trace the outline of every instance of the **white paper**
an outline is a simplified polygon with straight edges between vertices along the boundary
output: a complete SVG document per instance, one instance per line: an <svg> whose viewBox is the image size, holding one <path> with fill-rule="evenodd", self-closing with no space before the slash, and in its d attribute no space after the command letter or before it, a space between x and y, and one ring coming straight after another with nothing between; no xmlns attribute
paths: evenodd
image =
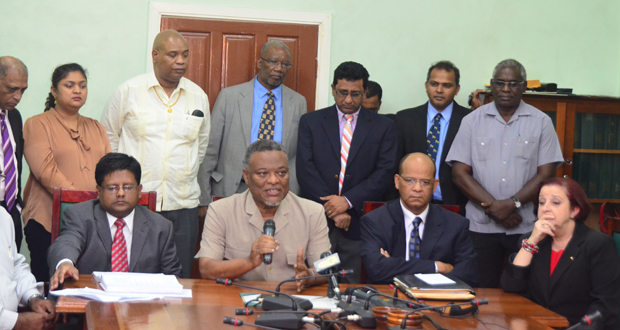
<svg viewBox="0 0 620 330"><path fill-rule="evenodd" d="M87 287L80 289L68 289L53 291L49 293L59 297L63 296L68 297L76 297L105 302L121 302L132 301L151 300L169 298L192 298L192 289L183 289L181 293L177 294L157 294L135 293L113 293Z"/></svg>
<svg viewBox="0 0 620 330"><path fill-rule="evenodd" d="M174 275L139 273L104 272L93 272L93 275L96 280L106 292L129 293L162 294L181 294L183 287Z"/></svg>
<svg viewBox="0 0 620 330"><path fill-rule="evenodd" d="M310 301L313 305L312 309L318 309L320 310L337 308L337 304L338 300L334 298L329 298L325 296L298 295L291 295L296 298L306 299ZM250 301L256 299L261 294L251 294L242 296L242 299L245 305Z"/></svg>
<svg viewBox="0 0 620 330"><path fill-rule="evenodd" d="M437 273L435 274L415 274L416 277L424 282L429 285L449 285L456 284L456 282L449 278L441 274Z"/></svg>

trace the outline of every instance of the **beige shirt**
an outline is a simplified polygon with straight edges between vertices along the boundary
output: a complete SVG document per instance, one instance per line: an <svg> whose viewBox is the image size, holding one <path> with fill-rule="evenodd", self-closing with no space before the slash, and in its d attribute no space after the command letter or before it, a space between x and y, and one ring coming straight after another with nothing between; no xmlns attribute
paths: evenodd
<svg viewBox="0 0 620 330"><path fill-rule="evenodd" d="M54 187L65 189L96 190L95 171L96 165L101 158L110 151L110 146L105 129L100 123L93 119L82 116L78 117L78 130L76 131L66 126L56 110L53 108L48 111L27 119L24 125L24 155L30 169L30 174L24 190L24 200L25 206L22 216L25 225L31 218L42 224L46 230L51 232L52 196Z"/></svg>
<svg viewBox="0 0 620 330"><path fill-rule="evenodd" d="M273 255L273 261L271 265L261 265L242 276L240 280L263 281L279 281L294 278L295 274L294 265L297 259L297 251L301 246L304 250L304 258L311 265L320 258L321 254L330 250L327 223L323 207L318 203L301 198L289 192L278 208L273 219L276 225L275 239L280 242L280 247ZM263 235L264 220L250 192L246 190L245 192L222 199L210 204L205 221L200 250L196 257L208 257L216 260L244 258L249 255L252 243Z"/></svg>
<svg viewBox="0 0 620 330"><path fill-rule="evenodd" d="M210 126L210 115L208 97L200 87L186 78L181 79L177 87L169 97L159 83L154 73L150 72L133 78L122 84L112 96L105 108L101 120L108 133L112 150L128 154L136 158L142 166L142 179L143 191L157 191L157 211L166 211L197 207L199 203L200 191L197 180L198 169L205 156L208 142ZM204 117L192 116L194 110L201 110Z"/></svg>

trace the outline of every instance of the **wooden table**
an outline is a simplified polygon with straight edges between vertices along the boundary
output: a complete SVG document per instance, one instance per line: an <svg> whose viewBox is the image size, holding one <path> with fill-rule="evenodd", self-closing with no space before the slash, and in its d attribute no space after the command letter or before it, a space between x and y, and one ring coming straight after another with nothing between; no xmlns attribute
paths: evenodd
<svg viewBox="0 0 620 330"><path fill-rule="evenodd" d="M223 316L235 317L234 309L244 307L239 295L240 292L256 293L261 292L234 286L227 287L215 283L215 281L182 279L180 281L186 289L193 289L193 299L166 299L159 301L123 303L102 303L94 301L89 302L78 298L60 298L57 305L57 313L86 313L86 324L88 329L161 329L165 330L182 329L225 329L234 327L222 324ZM517 330L551 329L551 327L568 327L568 322L564 317L548 310L518 295L505 293L500 289L476 289L477 297L489 299L489 305L482 305L477 319L472 316L457 319L443 317L435 313L425 312L441 325L449 329L502 329L501 327ZM80 275L80 281L66 283L65 288L97 287L91 276ZM307 289L303 294L314 295L326 295L326 286ZM245 284L274 290L277 284L265 282L244 282ZM284 284L281 291L291 294L295 293L295 284ZM380 284L377 288L382 292L391 293L390 287ZM255 316L238 317L246 322L254 323ZM436 329L427 320L423 324L424 329ZM349 321L347 329L361 329ZM426 301L432 305L442 305L446 302ZM384 324L380 324L376 329L388 329ZM343 290L347 285L341 285Z"/></svg>

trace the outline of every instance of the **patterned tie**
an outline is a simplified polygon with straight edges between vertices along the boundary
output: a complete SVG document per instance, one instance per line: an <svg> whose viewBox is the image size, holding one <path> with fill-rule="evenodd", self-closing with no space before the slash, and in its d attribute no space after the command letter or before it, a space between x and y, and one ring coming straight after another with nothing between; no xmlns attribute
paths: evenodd
<svg viewBox="0 0 620 330"><path fill-rule="evenodd" d="M114 224L117 226L112 247L112 257L111 261L112 267L112 272L127 272L129 271L128 267L127 250L125 238L122 231L126 223L121 219L117 219Z"/></svg>
<svg viewBox="0 0 620 330"><path fill-rule="evenodd" d="M415 217L413 225L415 226L411 232L409 246L409 260L412 260L414 258L420 258L420 253L421 239L419 233L419 226L422 221L423 220L419 217Z"/></svg>
<svg viewBox="0 0 620 330"><path fill-rule="evenodd" d="M345 115L346 123L344 128L342 137L341 142L341 153L340 151L341 158L341 170L339 176L339 195L341 194L345 173L350 146L352 139L353 132L352 127L352 123L353 115Z"/></svg>
<svg viewBox="0 0 620 330"><path fill-rule="evenodd" d="M3 150L4 156L4 173L2 173L5 177L5 194L4 198L9 212L15 204L17 195L17 177L14 159L14 153L6 123L6 117L4 113L0 113L0 127L2 135Z"/></svg>
<svg viewBox="0 0 620 330"><path fill-rule="evenodd" d="M437 151L439 146L440 132L441 127L440 120L443 116L439 113L434 117L432 125L428 133L427 140L427 150L428 154L435 163L437 156Z"/></svg>
<svg viewBox="0 0 620 330"><path fill-rule="evenodd" d="M258 133L258 140L273 140L274 135L275 119L275 102L274 95L271 91L267 91L268 98L264 106L263 111L261 118L260 125Z"/></svg>

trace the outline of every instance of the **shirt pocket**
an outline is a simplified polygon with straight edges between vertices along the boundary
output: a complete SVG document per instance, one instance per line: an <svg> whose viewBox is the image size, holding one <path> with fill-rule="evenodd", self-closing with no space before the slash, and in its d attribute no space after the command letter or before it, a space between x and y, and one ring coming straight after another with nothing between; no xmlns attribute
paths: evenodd
<svg viewBox="0 0 620 330"><path fill-rule="evenodd" d="M286 254L287 260L288 265L292 267L293 266L296 264L297 258L297 253L295 252L293 253L288 253ZM305 256L304 257L305 259Z"/></svg>
<svg viewBox="0 0 620 330"><path fill-rule="evenodd" d="M536 157L538 149L537 148L536 141L529 136L520 136L517 143L516 152L516 156L522 158L526 160L534 159Z"/></svg>
<svg viewBox="0 0 620 330"><path fill-rule="evenodd" d="M488 137L474 137L473 155L473 159L477 161L484 161L489 160L494 158L494 153L492 147L493 142L492 138Z"/></svg>
<svg viewBox="0 0 620 330"><path fill-rule="evenodd" d="M191 115L185 117L185 119L181 128L181 135L184 140L189 142L193 142L198 137L200 129L204 121L204 118Z"/></svg>

